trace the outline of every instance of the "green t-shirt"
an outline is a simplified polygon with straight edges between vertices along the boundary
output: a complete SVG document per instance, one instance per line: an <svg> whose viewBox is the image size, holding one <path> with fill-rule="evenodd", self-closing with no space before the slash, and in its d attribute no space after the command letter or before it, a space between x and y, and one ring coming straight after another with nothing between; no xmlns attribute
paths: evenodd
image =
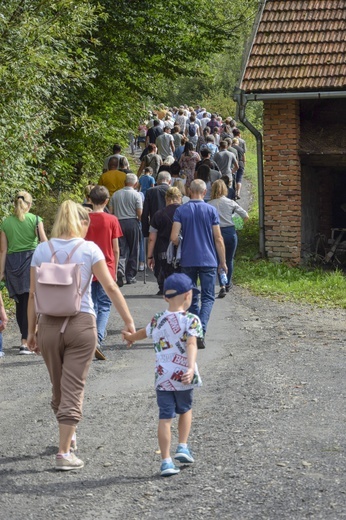
<svg viewBox="0 0 346 520"><path fill-rule="evenodd" d="M8 254L18 252L34 250L38 244L38 240L35 232L36 224L36 216L31 213L25 213L25 221L20 221L15 215L11 215L4 220L0 229L5 233L8 243ZM38 221L41 222L42 218L38 216Z"/></svg>

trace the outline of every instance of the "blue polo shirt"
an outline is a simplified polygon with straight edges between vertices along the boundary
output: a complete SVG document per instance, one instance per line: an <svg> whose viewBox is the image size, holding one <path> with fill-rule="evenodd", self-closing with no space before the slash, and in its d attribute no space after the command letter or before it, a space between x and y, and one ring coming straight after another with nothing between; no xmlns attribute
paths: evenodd
<svg viewBox="0 0 346 520"><path fill-rule="evenodd" d="M216 209L202 200L192 199L187 203L177 208L172 221L181 223L181 232L183 236L180 265L183 267L217 267L217 257L213 234L213 225L219 225L219 217Z"/></svg>

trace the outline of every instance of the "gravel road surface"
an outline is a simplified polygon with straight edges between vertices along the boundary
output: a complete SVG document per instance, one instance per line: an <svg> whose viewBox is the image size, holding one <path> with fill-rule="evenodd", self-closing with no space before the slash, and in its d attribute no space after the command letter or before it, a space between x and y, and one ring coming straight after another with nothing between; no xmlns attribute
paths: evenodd
<svg viewBox="0 0 346 520"><path fill-rule="evenodd" d="M18 356L18 332L15 324L10 325L4 338L6 356L0 364L1 397L0 402L0 520L35 519L159 519L173 517L191 519L225 518L234 520L271 519L340 519L346 517L345 436L345 312L276 302L256 297L237 286L224 300L216 300L207 336L207 349L199 352L198 362L204 385L195 391L194 419L190 442L196 461L192 466L184 466L180 474L166 479L159 477L160 457L157 453L157 409L153 384L154 353L150 342L141 342L128 351L120 338L121 324L116 314L112 313L105 349L107 361L93 361L87 384L83 418L78 431L79 456L85 461L85 467L78 472L56 472L53 467L57 444L57 427L50 408L50 385L45 365L38 356ZM145 285L142 276L138 276L138 283L122 288L138 326L145 326L155 311L166 308L163 298L155 296L157 286L151 276ZM177 434L175 425L173 432L174 448Z"/></svg>

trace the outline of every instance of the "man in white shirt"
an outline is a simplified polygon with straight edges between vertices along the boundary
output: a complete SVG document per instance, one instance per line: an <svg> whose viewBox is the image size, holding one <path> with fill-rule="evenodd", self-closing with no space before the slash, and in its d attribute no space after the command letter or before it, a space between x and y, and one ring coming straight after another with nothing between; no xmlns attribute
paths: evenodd
<svg viewBox="0 0 346 520"><path fill-rule="evenodd" d="M204 130L207 125L207 124L210 120L209 116L208 118L207 116L207 112L204 112L203 115L204 116L200 119L202 131Z"/></svg>

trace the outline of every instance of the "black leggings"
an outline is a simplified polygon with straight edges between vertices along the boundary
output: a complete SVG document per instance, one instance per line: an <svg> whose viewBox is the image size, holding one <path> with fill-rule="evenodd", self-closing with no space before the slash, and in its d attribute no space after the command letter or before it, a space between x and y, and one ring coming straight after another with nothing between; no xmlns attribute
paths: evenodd
<svg viewBox="0 0 346 520"><path fill-rule="evenodd" d="M29 293L24 293L20 295L16 295L16 299L19 301L16 301L16 318L21 334L21 339L27 339L28 332L28 328L27 309L28 305Z"/></svg>

